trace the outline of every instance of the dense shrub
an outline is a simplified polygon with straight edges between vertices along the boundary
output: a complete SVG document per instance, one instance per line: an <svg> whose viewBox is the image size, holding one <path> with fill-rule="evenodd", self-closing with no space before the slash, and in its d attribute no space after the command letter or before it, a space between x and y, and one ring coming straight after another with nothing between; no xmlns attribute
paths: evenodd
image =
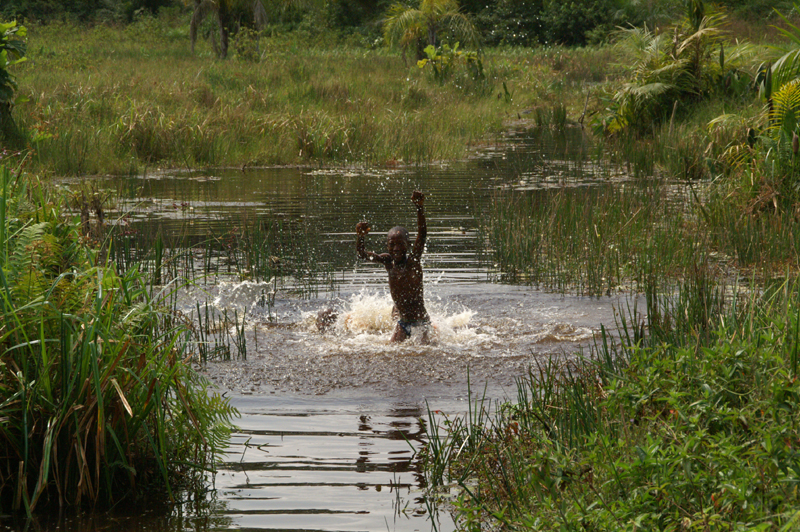
<svg viewBox="0 0 800 532"><path fill-rule="evenodd" d="M486 45L518 45L529 46L537 44L543 36L542 17L543 0L497 0L494 5L488 6L477 14L476 21Z"/></svg>

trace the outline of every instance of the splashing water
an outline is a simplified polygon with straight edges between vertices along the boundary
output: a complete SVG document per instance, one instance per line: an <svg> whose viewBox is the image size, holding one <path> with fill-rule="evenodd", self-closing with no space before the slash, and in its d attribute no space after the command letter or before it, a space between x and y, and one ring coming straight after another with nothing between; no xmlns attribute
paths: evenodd
<svg viewBox="0 0 800 532"><path fill-rule="evenodd" d="M339 309L333 309L336 314L336 319L327 334L334 336L333 343L342 343L349 348L363 348L378 344L384 349L390 346L389 339L396 325L396 319L392 315L393 304L389 294L363 290L350 296L348 300L342 300ZM441 347L473 344L480 341L488 341L489 337L468 326L476 312L460 305L449 305L435 302L428 305L433 330L431 340L434 347ZM304 327L310 332L319 328L317 322L318 314L313 312L304 313L303 321ZM420 348L418 333L414 332L407 343ZM321 348L331 349L330 345L322 344ZM395 344L399 347L404 344Z"/></svg>

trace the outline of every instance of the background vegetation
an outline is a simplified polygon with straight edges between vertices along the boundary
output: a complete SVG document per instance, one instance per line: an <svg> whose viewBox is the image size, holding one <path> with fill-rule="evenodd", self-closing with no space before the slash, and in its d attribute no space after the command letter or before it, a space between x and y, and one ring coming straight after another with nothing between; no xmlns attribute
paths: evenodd
<svg viewBox="0 0 800 532"><path fill-rule="evenodd" d="M447 440L431 435L429 474L433 487L454 480L462 491L455 503L465 527L477 528L489 518L511 526L552 529L776 529L796 524L798 453L797 382L798 324L796 272L799 254L800 37L793 5L731 1L714 10L702 2L556 1L428 1L407 5L351 0L313 4L263 2L263 21L239 2L213 3L218 15L190 21L204 3L18 1L3 3L3 15L26 21L29 62L0 64L9 88L31 101L12 110L21 145L3 157L40 174L70 175L139 173L148 167L335 163L418 164L467 156L469 149L513 124L553 131L579 127L595 134L598 158L624 165L635 186L569 198L559 191L538 202L510 192L499 194L481 229L502 273L508 279L594 295L634 287L646 296L646 316L634 307L620 320L621 339L604 336L593 361L548 366L520 381L518 401L502 406L494 418L478 407L463 421L450 420ZM42 501L110 500L143 478L169 482L176 474L206 467L232 411L199 391L203 382L180 361L191 353L188 331L151 292L136 266L120 271L80 239L85 236L35 180L4 172L0 231L3 267L2 381L5 452L0 488L3 504L32 510ZM691 197L670 197L661 175L691 183ZM187 427L177 440L163 430L165 422Z"/></svg>

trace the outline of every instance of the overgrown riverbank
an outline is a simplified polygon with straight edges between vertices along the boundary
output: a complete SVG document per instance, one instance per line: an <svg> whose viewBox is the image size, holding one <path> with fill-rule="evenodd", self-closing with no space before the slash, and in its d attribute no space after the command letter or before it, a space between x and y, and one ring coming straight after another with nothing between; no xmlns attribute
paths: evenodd
<svg viewBox="0 0 800 532"><path fill-rule="evenodd" d="M0 168L0 420L0 512L28 512L50 506L103 506L156 489L172 498L178 489L203 490L206 473L214 468L215 455L225 447L235 412L219 394L207 392L208 382L191 368L195 344L193 326L171 310L164 294L136 267L121 271L82 235L79 219L65 213L66 198L32 177Z"/></svg>
<svg viewBox="0 0 800 532"><path fill-rule="evenodd" d="M762 291L737 294L725 304L721 288L691 279L676 294L657 301L649 297L647 317L629 310L619 344L608 335L599 340L592 359L582 357L565 363L545 362L518 382L518 397L488 413L490 405L476 404L467 418L444 420L448 437L439 440L433 428L428 456L428 477L433 487L450 487L459 522L464 530L478 530L489 521L509 529L557 530L795 530L799 521L797 485L800 480L798 385L797 373L800 317L797 280L775 284ZM693 311L685 302L701 303L702 295L708 304ZM432 428L444 421L430 414Z"/></svg>
<svg viewBox="0 0 800 532"><path fill-rule="evenodd" d="M608 45L575 49L563 47L486 49L479 63L468 63L468 55L438 53L448 67L438 73L430 67L421 68L392 50L351 45L323 35L308 43L293 33L240 39L241 50L224 63L214 59L210 45L202 41L192 55L185 21L164 16L143 18L128 26L84 26L62 22L28 27L28 61L15 67L20 93L30 101L15 108L15 116L33 151L29 169L61 175L125 174L145 172L155 167L181 167L307 164L420 164L469 156L471 147L493 141L510 123L516 126L582 124L588 127L607 107L606 97L627 80L624 67L632 59L624 48ZM677 138L684 138L693 158L696 132L681 129ZM719 101L706 112L719 114L732 102ZM757 59L752 57L744 67L754 71ZM632 145L625 155L643 150Z"/></svg>
<svg viewBox="0 0 800 532"><path fill-rule="evenodd" d="M541 202L512 192L500 194L482 229L501 274L511 280L593 295L633 288L647 295L646 316L629 309L620 343L606 336L596 350L597 360L550 365L520 382L520 397L491 418L480 409L466 421L451 421L449 440L431 439L429 481L435 486L455 481L462 490L456 503L466 529L489 520L529 528L779 529L794 524L798 480L797 387L798 322L796 272L798 260L797 83L773 80L758 47L733 45L708 20L687 18L671 32L630 32L625 46L488 50L479 63L441 47L458 66L448 73L406 64L399 54L369 47L303 41L282 34L249 42L227 62L212 61L209 48L190 54L186 27L166 18L144 18L126 27L57 24L29 28L30 61L18 68L21 91L32 101L14 108L29 145L20 152L30 170L44 175L139 174L155 167L354 164L405 165L461 158L512 123L550 130L595 126L598 160L609 158L643 180L607 194L554 192ZM224 404L200 404L209 416L199 421L184 401L187 383L202 385L184 364L186 327L155 303L138 269L117 272L80 243L82 233L47 202L38 214L4 216L18 225L4 228L7 287L2 347L9 356L3 375L15 421L2 495L18 508L35 506L44 495L104 499L99 487L131 486L131 458L143 457L149 477L167 481L196 449L204 449L203 431L175 440L163 428L165 421L196 428L218 423L221 438L229 412ZM272 278L274 240L264 228L233 236L253 253L236 259L257 277ZM677 201L654 175L676 177L709 186ZM144 360L156 360L155 376L137 377ZM47 492L46 475L57 475L66 487ZM81 394L85 409L71 410L72 394ZM161 275L159 250L153 249L153 273ZM148 428L123 444L118 435ZM115 256L121 262L141 259L130 253ZM61 439L59 428L69 426L77 430ZM3 199L28 197L20 188ZM736 273L755 280L736 285ZM44 470L29 464L37 452ZM194 465L208 465L202 450ZM24 437L37 428L33 446ZM54 357L43 346L59 346Z"/></svg>

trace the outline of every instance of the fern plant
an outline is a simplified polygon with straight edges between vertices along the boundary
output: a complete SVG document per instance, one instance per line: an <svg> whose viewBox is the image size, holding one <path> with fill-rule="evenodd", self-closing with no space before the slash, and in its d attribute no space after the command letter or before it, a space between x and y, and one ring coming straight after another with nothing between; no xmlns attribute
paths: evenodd
<svg viewBox="0 0 800 532"><path fill-rule="evenodd" d="M0 167L0 420L0 515L23 510L29 514L44 506L111 504L131 492L141 494L145 488L158 487L170 497L176 484L190 481L201 487L205 473L214 467L213 459L226 443L235 411L221 396L207 393L208 383L184 361L194 356L189 325L175 319L170 309L152 297L149 283L136 268L119 273L113 263L98 263L96 250L86 247L79 220L62 211L64 199L49 192L31 176L15 175Z"/></svg>

